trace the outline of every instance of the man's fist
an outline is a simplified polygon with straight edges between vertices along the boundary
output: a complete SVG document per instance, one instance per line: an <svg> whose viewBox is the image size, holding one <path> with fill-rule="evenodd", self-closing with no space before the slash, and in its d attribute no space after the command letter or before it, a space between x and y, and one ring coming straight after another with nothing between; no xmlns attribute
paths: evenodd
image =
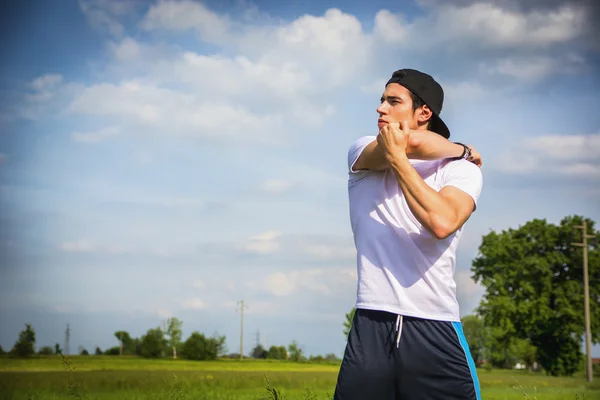
<svg viewBox="0 0 600 400"><path fill-rule="evenodd" d="M390 161L396 155L402 154L406 156L406 152L410 135L409 123L405 121L401 123L390 123L381 128L377 137L377 141L382 150L387 160Z"/></svg>

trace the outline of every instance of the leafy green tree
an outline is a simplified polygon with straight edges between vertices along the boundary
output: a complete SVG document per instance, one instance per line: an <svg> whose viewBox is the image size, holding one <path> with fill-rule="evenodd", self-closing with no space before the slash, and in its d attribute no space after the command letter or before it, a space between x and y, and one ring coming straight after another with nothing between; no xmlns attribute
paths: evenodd
<svg viewBox="0 0 600 400"><path fill-rule="evenodd" d="M103 353L100 347L97 346L95 350L95 355L99 356L103 354Z"/></svg>
<svg viewBox="0 0 600 400"><path fill-rule="evenodd" d="M60 347L59 343L55 343L54 350L54 354L59 355L57 354L62 354L62 349Z"/></svg>
<svg viewBox="0 0 600 400"><path fill-rule="evenodd" d="M195 330L184 343L183 352L184 357L191 360L214 360L224 352L225 348L225 336L216 336L208 338L203 334Z"/></svg>
<svg viewBox="0 0 600 400"><path fill-rule="evenodd" d="M107 355L111 356L120 355L120 351L121 351L119 346L114 346L110 348L109 348L104 351L104 354Z"/></svg>
<svg viewBox="0 0 600 400"><path fill-rule="evenodd" d="M0 356L5 355L6 353L4 349L3 350L2 346L0 346Z"/></svg>
<svg viewBox="0 0 600 400"><path fill-rule="evenodd" d="M532 369L534 365L537 360L537 350L535 346L533 346L529 340L515 338L511 344L511 352L518 361L523 363L528 369Z"/></svg>
<svg viewBox="0 0 600 400"><path fill-rule="evenodd" d="M353 307L350 312L345 314L345 320L343 325L344 327L343 333L345 337L348 337L351 328L355 313L357 307Z"/></svg>
<svg viewBox="0 0 600 400"><path fill-rule="evenodd" d="M285 347L286 346L276 346L272 345L269 349L267 353L267 359L270 359L283 360L287 359L287 351Z"/></svg>
<svg viewBox="0 0 600 400"><path fill-rule="evenodd" d="M289 359L297 362L304 361L305 358L303 354L303 350L301 349L296 341L292 341L292 342L288 347L289 355Z"/></svg>
<svg viewBox="0 0 600 400"><path fill-rule="evenodd" d="M25 324L26 328L19 333L19 337L11 351L12 354L18 357L28 357L35 354L35 345L36 337L35 332L30 324Z"/></svg>
<svg viewBox="0 0 600 400"><path fill-rule="evenodd" d="M161 328L158 327L153 329L149 329L146 334L142 336L140 346L140 356L147 358L158 358L163 356L164 351L167 346L167 341Z"/></svg>
<svg viewBox="0 0 600 400"><path fill-rule="evenodd" d="M581 347L584 330L582 250L574 247L571 243L581 241L581 231L575 229L575 225L581 225L584 219L579 216L565 217L558 226L535 218L517 229L510 229L498 233L493 231L482 238L478 256L473 262L474 279L486 288L479 310L487 325L500 329L506 346L510 345L508 338L515 337L528 340L536 349L536 359L548 374L568 376L576 373L582 356ZM592 242L589 249L589 263L590 305L592 320L592 341L597 344L600 340L600 251L597 244ZM587 219L588 234L598 234L594 229L594 222Z"/></svg>
<svg viewBox="0 0 600 400"><path fill-rule="evenodd" d="M130 335L127 331L116 331L114 334L115 338L119 341L119 355L131 355L138 354L136 346L136 342Z"/></svg>
<svg viewBox="0 0 600 400"><path fill-rule="evenodd" d="M38 350L38 354L41 355L53 355L54 353L54 351L52 347L48 346L43 346Z"/></svg>
<svg viewBox="0 0 600 400"><path fill-rule="evenodd" d="M266 359L268 354L268 351L264 349L264 347L260 344L259 344L252 350L251 357L257 359Z"/></svg>
<svg viewBox="0 0 600 400"><path fill-rule="evenodd" d="M174 317L169 319L167 327L167 332L166 332L169 337L168 343L172 350L173 355L173 359L177 359L177 348L180 344L182 339L182 321Z"/></svg>
<svg viewBox="0 0 600 400"><path fill-rule="evenodd" d="M461 319L465 336L467 340L472 357L476 365L480 365L486 357L486 352L488 351L489 343L489 329L486 327L482 318L476 315L468 315Z"/></svg>

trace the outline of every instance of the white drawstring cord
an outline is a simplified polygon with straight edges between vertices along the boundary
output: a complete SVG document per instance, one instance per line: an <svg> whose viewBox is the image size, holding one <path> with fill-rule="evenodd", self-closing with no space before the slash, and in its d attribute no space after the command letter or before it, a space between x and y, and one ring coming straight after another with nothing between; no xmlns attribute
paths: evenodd
<svg viewBox="0 0 600 400"><path fill-rule="evenodd" d="M402 325L403 319L401 315L398 315L397 317L396 326L396 330L398 333L396 343L398 349L399 345L399 344L402 331Z"/></svg>

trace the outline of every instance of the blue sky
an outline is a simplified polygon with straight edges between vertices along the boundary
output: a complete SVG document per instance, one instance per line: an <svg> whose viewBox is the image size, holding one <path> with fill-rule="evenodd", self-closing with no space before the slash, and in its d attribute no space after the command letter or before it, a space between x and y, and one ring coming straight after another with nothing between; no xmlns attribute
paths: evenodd
<svg viewBox="0 0 600 400"><path fill-rule="evenodd" d="M183 319L185 337L195 330L226 335L230 352L238 351L240 314L235 311L238 300L247 302L244 352L250 352L259 333L262 345L286 345L296 339L308 354L343 353L342 322L355 301L356 270L347 208L346 155L348 147L357 137L377 134L375 110L385 82L393 70L409 66L429 72L445 86L446 98L442 115L452 130L452 139L474 145L483 155L484 188L477 213L468 221L458 254L457 284L462 316L472 311L484 291L470 279L470 267L482 235L544 217L557 224L565 215L582 214L600 222L600 88L598 30L592 23L599 10L589 1L500 1L336 2L307 1L302 3L231 1L227 2L82 0L52 3L41 0L3 12L0 41L0 189L1 217L0 346L10 349L25 322L31 322L38 332L38 346L63 343L66 324L71 326L71 349L116 346L115 331L126 330L138 337L170 315Z"/></svg>

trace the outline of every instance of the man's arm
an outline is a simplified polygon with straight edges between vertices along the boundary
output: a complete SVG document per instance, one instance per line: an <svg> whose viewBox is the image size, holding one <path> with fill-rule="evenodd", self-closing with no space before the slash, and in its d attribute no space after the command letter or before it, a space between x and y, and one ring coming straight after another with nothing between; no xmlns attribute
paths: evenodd
<svg viewBox="0 0 600 400"><path fill-rule="evenodd" d="M409 159L434 160L446 158L457 157L461 155L464 149L461 145L453 143L436 133L430 131L416 130L411 130L409 136L406 151L405 152ZM381 170L391 167L384 153L375 140L365 147L358 159L354 165L354 170Z"/></svg>
<svg viewBox="0 0 600 400"><path fill-rule="evenodd" d="M423 226L439 239L443 239L453 234L467 221L474 209L475 203L471 196L455 187L449 186L442 188L439 192L428 186L410 163L407 153L408 130L406 124L404 131L390 127L384 127L378 136L377 141L386 159L395 173L398 182L412 212Z"/></svg>

